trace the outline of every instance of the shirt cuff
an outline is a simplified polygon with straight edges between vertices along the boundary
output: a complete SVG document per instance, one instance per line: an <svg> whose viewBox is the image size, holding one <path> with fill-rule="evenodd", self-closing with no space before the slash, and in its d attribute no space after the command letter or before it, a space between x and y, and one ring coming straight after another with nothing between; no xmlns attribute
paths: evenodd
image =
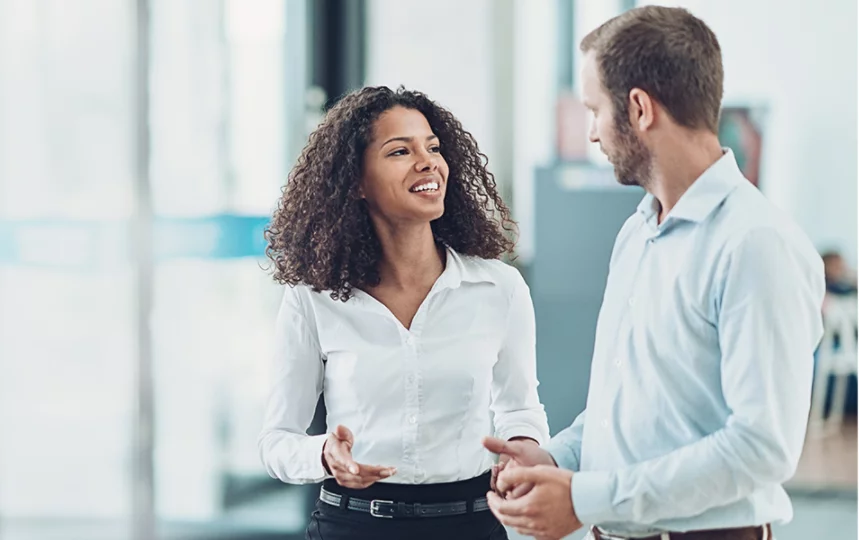
<svg viewBox="0 0 859 540"><path fill-rule="evenodd" d="M580 468L579 460L576 454L570 450L570 448L556 437L551 439L541 446L545 450L551 455L558 467L576 472Z"/></svg>
<svg viewBox="0 0 859 540"><path fill-rule="evenodd" d="M322 462L322 456L323 448L328 436L326 433L321 435L309 436L302 441L299 462L299 468L295 476L309 482L319 482L332 477L325 469Z"/></svg>
<svg viewBox="0 0 859 540"><path fill-rule="evenodd" d="M543 432L537 428L533 426L525 424L520 424L502 429L496 431L496 437L503 440L509 440L514 437L527 437L533 439L540 445L545 441L545 436Z"/></svg>
<svg viewBox="0 0 859 540"><path fill-rule="evenodd" d="M586 525L596 525L619 521L613 506L611 494L614 473L603 471L587 471L587 472L574 473L571 486L571 495L575 512L579 520Z"/></svg>

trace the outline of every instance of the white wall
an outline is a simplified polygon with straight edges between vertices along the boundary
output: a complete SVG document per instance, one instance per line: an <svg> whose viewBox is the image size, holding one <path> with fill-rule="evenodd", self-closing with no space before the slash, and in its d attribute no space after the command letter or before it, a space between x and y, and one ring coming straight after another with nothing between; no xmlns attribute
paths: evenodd
<svg viewBox="0 0 859 540"><path fill-rule="evenodd" d="M492 0L437 0L429 4L398 0L368 0L367 37L366 85L383 85L394 88L402 84L408 88L426 93L429 97L451 111L474 136L483 152L489 156L491 170L495 139L492 119L493 97L493 81L491 40Z"/></svg>
<svg viewBox="0 0 859 540"><path fill-rule="evenodd" d="M773 202L794 216L819 248L837 247L855 265L857 246L857 5L856 0L829 0L815 3L772 0L684 0L677 2L642 2L686 7L714 30L722 46L725 71L725 100L730 103L745 100L768 103L770 112L766 128L761 185L764 192Z"/></svg>

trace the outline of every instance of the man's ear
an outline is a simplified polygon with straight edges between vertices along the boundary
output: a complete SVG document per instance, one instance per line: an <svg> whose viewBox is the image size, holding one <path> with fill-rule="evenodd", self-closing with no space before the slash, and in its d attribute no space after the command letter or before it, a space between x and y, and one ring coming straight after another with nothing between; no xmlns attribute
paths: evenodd
<svg viewBox="0 0 859 540"><path fill-rule="evenodd" d="M656 109L656 105L652 98L644 91L638 88L633 88L629 94L629 112L631 125L636 126L640 132L646 131L652 127L655 121Z"/></svg>

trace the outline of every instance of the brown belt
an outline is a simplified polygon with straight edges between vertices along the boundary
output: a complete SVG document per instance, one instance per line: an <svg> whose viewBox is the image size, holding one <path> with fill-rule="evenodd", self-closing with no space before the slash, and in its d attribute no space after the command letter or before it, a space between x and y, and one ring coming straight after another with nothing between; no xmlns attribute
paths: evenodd
<svg viewBox="0 0 859 540"><path fill-rule="evenodd" d="M693 531L682 533L668 533L669 540L772 540L772 532L769 524L764 526L738 528L730 529ZM598 528L594 527L591 532L596 540L624 540L628 537L607 534L600 531ZM665 536L655 535L642 538L636 538L633 540L664 540Z"/></svg>

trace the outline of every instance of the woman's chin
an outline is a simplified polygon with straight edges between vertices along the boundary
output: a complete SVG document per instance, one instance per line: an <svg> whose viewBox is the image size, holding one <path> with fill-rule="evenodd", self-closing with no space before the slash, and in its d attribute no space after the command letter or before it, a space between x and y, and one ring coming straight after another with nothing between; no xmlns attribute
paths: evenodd
<svg viewBox="0 0 859 540"><path fill-rule="evenodd" d="M444 213L444 206L443 201L438 201L437 203L430 205L423 205L419 208L415 208L413 213L415 221L420 221L431 222L441 217Z"/></svg>

